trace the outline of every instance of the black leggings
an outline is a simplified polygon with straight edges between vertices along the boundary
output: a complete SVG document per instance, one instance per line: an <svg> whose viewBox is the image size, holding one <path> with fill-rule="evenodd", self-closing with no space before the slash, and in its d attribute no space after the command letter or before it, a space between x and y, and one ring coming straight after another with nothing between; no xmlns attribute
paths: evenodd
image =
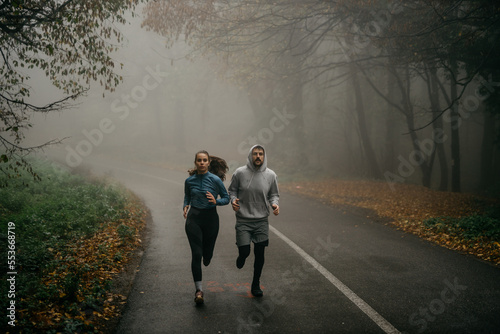
<svg viewBox="0 0 500 334"><path fill-rule="evenodd" d="M218 235L219 227L219 217L215 208L211 209L199 209L191 207L186 220L185 230L188 238L192 253L191 269L192 271L194 281L202 281L202 275L201 262L203 257L204 262L207 266L212 258L216 240Z"/></svg>
<svg viewBox="0 0 500 334"><path fill-rule="evenodd" d="M255 284L259 284L260 279L265 260L265 248L268 244L268 240L263 242L257 243L254 244L254 253L255 257L254 266L254 272L252 285ZM250 252L250 245L247 245L238 247L239 253L239 258L245 259L249 256Z"/></svg>

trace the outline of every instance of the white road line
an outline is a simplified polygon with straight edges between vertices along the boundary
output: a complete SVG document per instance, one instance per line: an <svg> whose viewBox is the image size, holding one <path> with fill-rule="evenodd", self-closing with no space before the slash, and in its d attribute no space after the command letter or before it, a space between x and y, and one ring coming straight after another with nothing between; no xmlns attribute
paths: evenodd
<svg viewBox="0 0 500 334"><path fill-rule="evenodd" d="M395 334L400 332L392 325L344 284L324 267L296 244L272 226L269 226L270 230L286 243L307 261L327 279L350 300L373 321L386 333Z"/></svg>

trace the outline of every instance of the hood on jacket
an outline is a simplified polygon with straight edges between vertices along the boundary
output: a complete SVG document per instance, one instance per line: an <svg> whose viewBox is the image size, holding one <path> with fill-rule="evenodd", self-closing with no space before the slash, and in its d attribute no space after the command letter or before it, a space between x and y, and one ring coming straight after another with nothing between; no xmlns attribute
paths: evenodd
<svg viewBox="0 0 500 334"><path fill-rule="evenodd" d="M247 167L251 169L253 171L258 171L256 170L262 171L266 170L267 166L267 154L265 148L261 145L255 145L250 148L250 149L247 160ZM264 152L264 159L262 164L260 168L258 169L254 166L252 158L252 153L254 148L262 148L262 149Z"/></svg>

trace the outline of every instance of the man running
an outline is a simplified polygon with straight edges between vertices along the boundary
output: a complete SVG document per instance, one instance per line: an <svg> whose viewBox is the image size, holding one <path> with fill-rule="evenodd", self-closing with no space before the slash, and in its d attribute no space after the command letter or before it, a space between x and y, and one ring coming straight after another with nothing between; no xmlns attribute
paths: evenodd
<svg viewBox="0 0 500 334"><path fill-rule="evenodd" d="M269 243L269 228L268 217L270 213L270 206L275 216L279 214L279 191L276 173L267 167L267 157L264 147L260 145L255 145L250 149L246 166L239 167L234 173L228 190L233 209L236 213L236 243L238 247L239 255L236 261L237 268L241 269L250 253L251 242L254 242L254 256L255 254L253 281L251 287L252 296L259 297L263 296L263 292L260 286L260 279L264 263L264 256L265 248Z"/></svg>

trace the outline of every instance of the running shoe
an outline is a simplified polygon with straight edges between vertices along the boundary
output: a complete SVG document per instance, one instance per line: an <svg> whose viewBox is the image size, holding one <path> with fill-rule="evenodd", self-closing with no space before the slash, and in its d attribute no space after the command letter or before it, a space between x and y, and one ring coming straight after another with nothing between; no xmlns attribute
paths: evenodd
<svg viewBox="0 0 500 334"><path fill-rule="evenodd" d="M251 291L252 295L255 297L261 297L263 296L263 292L261 288L260 289L260 285L256 285L252 284Z"/></svg>
<svg viewBox="0 0 500 334"><path fill-rule="evenodd" d="M200 305L204 303L203 291L199 290L197 290L195 294L195 298L194 300L197 305Z"/></svg>

